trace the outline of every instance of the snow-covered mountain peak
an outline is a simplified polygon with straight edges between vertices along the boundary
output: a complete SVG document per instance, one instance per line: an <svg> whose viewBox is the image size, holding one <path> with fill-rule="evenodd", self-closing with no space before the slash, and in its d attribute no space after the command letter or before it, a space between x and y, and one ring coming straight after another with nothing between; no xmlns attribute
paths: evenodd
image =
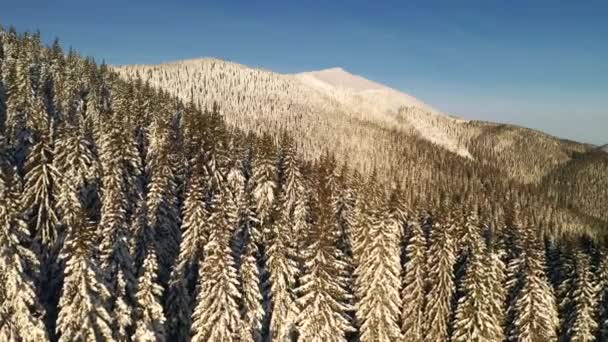
<svg viewBox="0 0 608 342"><path fill-rule="evenodd" d="M152 86L158 86L186 100L193 98L201 107L216 102L221 105L227 122L245 130L255 130L270 126L297 132L303 127L316 127L311 132L298 132L302 141L312 144L319 144L336 139L335 134L349 140L344 150L350 153L360 148L360 143L364 137L352 137L350 125L361 125L363 121L386 129L395 130L408 134L414 134L462 156L472 157L462 142L463 120L451 118L412 96L347 71L339 67L296 74L281 74L213 58L201 59L185 60L149 66L139 65L124 66L114 69L124 76L131 77L142 75ZM304 121L295 124L294 117ZM335 129L343 129L342 136ZM323 132L332 132L330 137ZM362 162L369 163L369 157Z"/></svg>

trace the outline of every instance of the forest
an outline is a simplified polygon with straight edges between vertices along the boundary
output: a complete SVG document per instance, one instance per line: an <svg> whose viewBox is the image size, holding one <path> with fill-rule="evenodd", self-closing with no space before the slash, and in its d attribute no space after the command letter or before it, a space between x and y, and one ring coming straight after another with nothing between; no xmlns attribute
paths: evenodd
<svg viewBox="0 0 608 342"><path fill-rule="evenodd" d="M606 180L606 156L592 152L569 161L568 168L548 170L549 177L537 186L502 178L497 165L475 163L414 137L368 125L393 147L391 164L357 166L328 148L311 151L288 129L242 129L226 122L223 102L183 100L136 77L124 78L108 66L71 49L64 52L58 41L46 47L39 33L18 33L13 29L0 29L0 341L293 341L319 342L448 341L608 341L608 252L606 234L606 190L582 191L583 187ZM470 146L474 155L486 153L480 141ZM564 183L567 174L579 180Z"/></svg>

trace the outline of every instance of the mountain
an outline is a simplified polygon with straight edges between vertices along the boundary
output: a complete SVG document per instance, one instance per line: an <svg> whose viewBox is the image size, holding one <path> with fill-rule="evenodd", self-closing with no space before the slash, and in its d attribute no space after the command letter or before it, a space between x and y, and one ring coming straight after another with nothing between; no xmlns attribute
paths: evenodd
<svg viewBox="0 0 608 342"><path fill-rule="evenodd" d="M129 65L114 68L118 73L127 78L141 78L153 86L162 88L186 101L192 101L202 107L218 102L228 123L245 131L266 132L285 130L291 133L302 146L306 158L315 158L329 147L340 157L347 159L365 173L374 169L381 174L395 173L394 169L405 165L396 165L398 161L413 154L407 146L391 146L392 142L386 137L396 134L402 139L428 142L456 155L494 168L504 176L525 184L538 184L544 176L570 160L572 154L588 150L586 145L565 141L541 132L511 125L466 120L447 115L410 95L350 73L341 68L336 68L296 74L281 74L216 59L205 58L154 65ZM419 158L415 167L423 170L427 169L425 160Z"/></svg>
<svg viewBox="0 0 608 342"><path fill-rule="evenodd" d="M462 156L471 157L469 150L459 142L459 136L449 133L453 130L449 129L453 125L455 131L459 131L466 120L449 117L410 95L347 72L341 68L333 68L325 70L296 74L295 77L312 88L316 89L325 95L340 103L347 112L358 113L369 120L393 122L393 126L412 129L421 137L445 148Z"/></svg>
<svg viewBox="0 0 608 342"><path fill-rule="evenodd" d="M444 193L457 194L458 202L478 192L491 193L493 206L508 205L506 195L526 198L528 210L555 212L546 219L561 221L560 228L570 232L588 231L600 232L608 222L598 221L568 206L551 194L553 188L544 186L543 179L568 163L577 154L588 153L590 146L557 138L539 131L513 125L464 120L445 114L412 96L337 68L294 74L281 74L212 58L205 58L154 65L134 65L118 66L113 69L124 79L141 81L201 108L209 108L218 103L224 119L231 127L248 132L278 136L286 132L293 137L298 147L299 156L312 161L329 152L334 154L339 162L355 168L363 175L371 175L384 184L402 183L411 202L441 202ZM596 193L590 192L585 202L593 201Z"/></svg>
<svg viewBox="0 0 608 342"><path fill-rule="evenodd" d="M335 145L334 138L336 131L343 131L341 135L350 135L351 139L339 143L342 152L351 155L367 153L355 144L364 143L369 147L368 138L355 131L348 132L347 126L373 124L382 128L393 129L414 134L463 156L471 156L453 133L466 123L446 117L411 96L351 74L339 68L316 72L293 75L284 75L220 60L207 58L169 63L156 66L135 65L116 68L119 73L130 78L138 74L151 84L162 88L186 100L192 98L199 104L209 104L216 101L220 104L228 122L247 130L259 130L260 125L270 129L278 123L281 127L297 134L318 154L327 146ZM303 127L307 128L306 134L299 133ZM358 161L364 165L368 162Z"/></svg>
<svg viewBox="0 0 608 342"><path fill-rule="evenodd" d="M606 144L597 148L600 150L606 152L608 152L608 144Z"/></svg>

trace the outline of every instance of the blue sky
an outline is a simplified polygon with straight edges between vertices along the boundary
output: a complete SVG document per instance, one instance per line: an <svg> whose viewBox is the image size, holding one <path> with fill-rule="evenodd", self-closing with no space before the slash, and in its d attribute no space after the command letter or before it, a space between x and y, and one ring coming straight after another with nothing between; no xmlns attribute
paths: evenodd
<svg viewBox="0 0 608 342"><path fill-rule="evenodd" d="M489 0L475 1L273 1L148 1L0 0L0 23L4 26L14 25L19 31L40 29L47 41L57 36L64 45L112 64L149 63L208 56L222 58L279 72L297 72L340 66L349 71L407 92L444 111L467 118L514 123L542 130L561 137L592 143L608 143L608 1L602 1Z"/></svg>

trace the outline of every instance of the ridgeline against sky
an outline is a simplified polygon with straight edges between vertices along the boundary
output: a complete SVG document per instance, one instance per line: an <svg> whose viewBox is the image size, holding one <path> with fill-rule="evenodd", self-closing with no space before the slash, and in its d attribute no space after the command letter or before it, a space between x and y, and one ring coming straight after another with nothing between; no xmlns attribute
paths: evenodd
<svg viewBox="0 0 608 342"><path fill-rule="evenodd" d="M512 123L538 129L565 138L597 144L606 144L608 77L608 45L604 43L608 30L608 3L601 1L558 3L551 1L434 2L404 3L397 1L371 2L367 1L313 2L302 4L267 1L262 3L216 2L107 1L83 4L73 0L51 2L21 1L1 5L0 22L5 26L14 25L20 30L42 30L46 37L60 36L64 45L77 47L81 53L105 60L111 64L156 63L179 59L210 56L286 73L302 72L338 66L409 93L445 112L468 118Z"/></svg>

